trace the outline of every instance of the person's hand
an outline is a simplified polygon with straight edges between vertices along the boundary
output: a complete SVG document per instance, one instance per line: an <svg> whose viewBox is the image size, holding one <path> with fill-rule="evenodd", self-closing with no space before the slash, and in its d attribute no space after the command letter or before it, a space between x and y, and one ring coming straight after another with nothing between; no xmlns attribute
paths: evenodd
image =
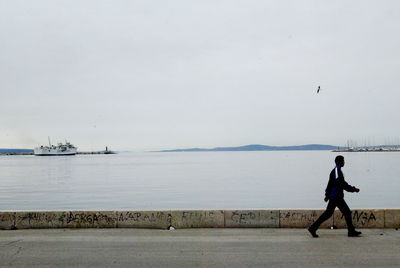
<svg viewBox="0 0 400 268"><path fill-rule="evenodd" d="M357 192L357 194L360 190L361 189L355 188L355 192Z"/></svg>
<svg viewBox="0 0 400 268"><path fill-rule="evenodd" d="M325 197L324 200L326 202L330 199L327 197Z"/></svg>

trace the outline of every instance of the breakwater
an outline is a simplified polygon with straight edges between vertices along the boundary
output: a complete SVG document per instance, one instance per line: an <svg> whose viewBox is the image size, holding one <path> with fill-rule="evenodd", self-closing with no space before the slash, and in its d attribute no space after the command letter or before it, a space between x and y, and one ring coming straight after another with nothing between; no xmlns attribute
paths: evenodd
<svg viewBox="0 0 400 268"><path fill-rule="evenodd" d="M75 154L80 155L86 155L91 154L89 155L98 154L116 154L116 152L112 151L81 151L83 152L78 152ZM34 153L32 152L0 152L0 155L34 155Z"/></svg>
<svg viewBox="0 0 400 268"><path fill-rule="evenodd" d="M0 212L0 230L47 228L142 228L167 229L171 226L178 229L185 228L306 228L319 217L324 210L294 210L283 209L279 210L191 210L131 211L36 211ZM400 228L400 209L353 209L352 214L353 222L356 228ZM340 211L336 210L333 216L320 227L322 228L346 228L345 220Z"/></svg>

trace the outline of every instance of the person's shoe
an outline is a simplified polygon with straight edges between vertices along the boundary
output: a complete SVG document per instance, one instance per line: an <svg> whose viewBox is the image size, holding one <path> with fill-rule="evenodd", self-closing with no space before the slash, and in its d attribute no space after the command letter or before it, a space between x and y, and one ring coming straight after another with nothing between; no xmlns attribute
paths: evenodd
<svg viewBox="0 0 400 268"><path fill-rule="evenodd" d="M312 237L316 238L320 237L316 234L316 230L310 227L309 226L308 230L312 236Z"/></svg>
<svg viewBox="0 0 400 268"><path fill-rule="evenodd" d="M355 231L348 232L348 237L356 237L362 234L361 232L354 230Z"/></svg>

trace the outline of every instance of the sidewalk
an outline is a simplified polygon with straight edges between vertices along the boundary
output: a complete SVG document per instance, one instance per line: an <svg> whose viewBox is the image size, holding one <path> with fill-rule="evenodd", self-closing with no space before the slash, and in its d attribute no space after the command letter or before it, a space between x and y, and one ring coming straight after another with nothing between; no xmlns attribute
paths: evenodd
<svg viewBox="0 0 400 268"><path fill-rule="evenodd" d="M352 238L347 237L347 231L342 229L336 230L323 229L318 231L320 238L312 238L305 229L253 229L183 229L170 231L164 230L134 229L55 229L33 230L0 231L0 267L163 267L345 267L366 267L400 267L400 230L390 229L360 229L363 233L362 237Z"/></svg>

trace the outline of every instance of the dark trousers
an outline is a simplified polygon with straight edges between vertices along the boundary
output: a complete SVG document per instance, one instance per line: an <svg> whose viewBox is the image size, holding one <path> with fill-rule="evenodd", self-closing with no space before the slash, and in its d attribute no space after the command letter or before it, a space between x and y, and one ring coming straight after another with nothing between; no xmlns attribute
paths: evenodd
<svg viewBox="0 0 400 268"><path fill-rule="evenodd" d="M351 212L351 211L343 198L340 198L336 199L330 200L325 211L310 227L312 229L317 230L321 224L332 216L336 207L340 208L339 209L342 213L344 215L348 230L350 232L354 231L355 229L352 223Z"/></svg>

